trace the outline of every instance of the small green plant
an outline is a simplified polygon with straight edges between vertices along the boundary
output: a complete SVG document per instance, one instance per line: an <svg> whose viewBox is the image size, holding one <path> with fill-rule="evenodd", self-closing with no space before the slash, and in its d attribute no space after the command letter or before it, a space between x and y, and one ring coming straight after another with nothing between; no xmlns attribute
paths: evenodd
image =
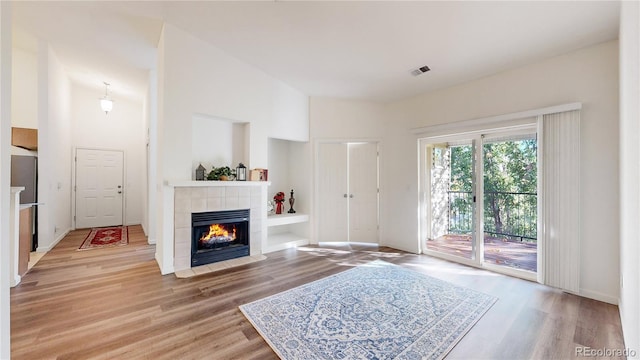
<svg viewBox="0 0 640 360"><path fill-rule="evenodd" d="M235 171L228 167L228 166L225 166L221 167L217 167L219 168L213 167L212 169L207 176L208 181L209 180L229 180L233 176Z"/></svg>

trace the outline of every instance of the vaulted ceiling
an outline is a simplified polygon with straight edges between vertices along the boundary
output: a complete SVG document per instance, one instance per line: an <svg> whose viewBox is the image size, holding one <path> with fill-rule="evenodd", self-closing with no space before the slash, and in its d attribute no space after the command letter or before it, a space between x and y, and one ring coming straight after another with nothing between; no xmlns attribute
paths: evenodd
<svg viewBox="0 0 640 360"><path fill-rule="evenodd" d="M366 2L333 2L329 1L303 2L230 2L198 1L96 2L16 2L12 4L15 45L34 52L40 40L49 43L73 81L100 88L103 80L111 82L113 92L142 98L146 92L149 68L155 68L156 56L155 50L164 22L172 23L243 61L256 67L309 95L386 101L403 98L469 81L581 48L618 38L620 4L616 1L588 2L577 1L451 2ZM419 76L412 76L411 71L427 64L432 70Z"/></svg>

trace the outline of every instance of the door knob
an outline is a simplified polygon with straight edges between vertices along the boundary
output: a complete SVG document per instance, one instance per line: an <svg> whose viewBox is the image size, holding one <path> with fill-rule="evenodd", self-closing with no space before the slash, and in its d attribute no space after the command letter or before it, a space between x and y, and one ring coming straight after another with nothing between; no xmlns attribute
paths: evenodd
<svg viewBox="0 0 640 360"><path fill-rule="evenodd" d="M343 197L346 198L349 196L346 194L344 194Z"/></svg>
<svg viewBox="0 0 640 360"><path fill-rule="evenodd" d="M118 184L117 188L121 188L123 186L119 185Z"/></svg>
<svg viewBox="0 0 640 360"><path fill-rule="evenodd" d="M121 194L122 192L123 191L118 191L118 194Z"/></svg>
<svg viewBox="0 0 640 360"><path fill-rule="evenodd" d="M350 193L349 198L353 198L354 196L355 195L351 194Z"/></svg>

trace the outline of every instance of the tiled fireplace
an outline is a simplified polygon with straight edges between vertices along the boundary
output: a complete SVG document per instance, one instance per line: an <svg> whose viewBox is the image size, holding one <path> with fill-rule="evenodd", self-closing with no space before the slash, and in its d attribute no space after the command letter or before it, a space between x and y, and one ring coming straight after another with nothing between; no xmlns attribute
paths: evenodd
<svg viewBox="0 0 640 360"><path fill-rule="evenodd" d="M193 236L192 232L193 214L199 214L209 212L247 211L249 215L248 231L250 255L258 255L262 253L262 246L263 236L266 236L266 182L220 182L200 181L173 184L174 190L174 270L178 271L192 268L192 246Z"/></svg>
<svg viewBox="0 0 640 360"><path fill-rule="evenodd" d="M250 232L249 209L242 209L240 210L215 211L196 213L192 213L192 224L191 267L198 266L242 257L249 256L250 252Z"/></svg>

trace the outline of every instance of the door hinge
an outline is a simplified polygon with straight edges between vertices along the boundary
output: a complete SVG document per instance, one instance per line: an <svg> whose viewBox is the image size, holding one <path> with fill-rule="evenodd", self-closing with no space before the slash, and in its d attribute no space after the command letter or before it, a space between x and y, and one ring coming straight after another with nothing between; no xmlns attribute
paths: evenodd
<svg viewBox="0 0 640 360"><path fill-rule="evenodd" d="M77 156L75 156L74 159L75 162L77 162Z"/></svg>
<svg viewBox="0 0 640 360"><path fill-rule="evenodd" d="M473 199L474 204L476 201L476 197L474 194Z"/></svg>
<svg viewBox="0 0 640 360"><path fill-rule="evenodd" d="M77 191L77 187L78 186L74 185L74 191Z"/></svg>
<svg viewBox="0 0 640 360"><path fill-rule="evenodd" d="M75 214L73 218L74 220L75 221L76 221L76 217Z"/></svg>

